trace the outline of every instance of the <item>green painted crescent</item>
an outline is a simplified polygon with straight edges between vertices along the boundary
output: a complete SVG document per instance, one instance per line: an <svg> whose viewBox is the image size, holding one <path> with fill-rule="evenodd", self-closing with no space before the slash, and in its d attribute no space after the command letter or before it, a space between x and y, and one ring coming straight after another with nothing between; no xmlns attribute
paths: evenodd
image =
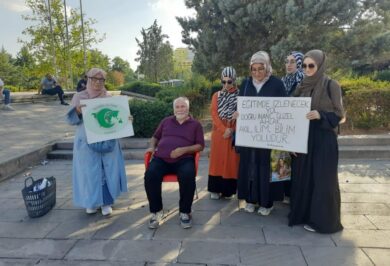
<svg viewBox="0 0 390 266"><path fill-rule="evenodd" d="M119 111L112 110L108 108L103 108L96 113L92 113L92 114L97 120L100 126L104 128L110 128L114 126L116 124L113 122L113 118L116 118L120 124L123 121L120 119L118 119L118 115Z"/></svg>

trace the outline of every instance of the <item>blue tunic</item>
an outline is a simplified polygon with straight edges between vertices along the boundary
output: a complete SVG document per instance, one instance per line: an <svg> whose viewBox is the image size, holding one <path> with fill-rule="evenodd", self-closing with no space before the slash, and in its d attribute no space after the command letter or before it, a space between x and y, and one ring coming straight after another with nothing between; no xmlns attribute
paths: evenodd
<svg viewBox="0 0 390 266"><path fill-rule="evenodd" d="M109 193L114 200L123 192L127 192L127 180L123 156L118 140L112 152L104 153L95 152L88 147L85 130L82 119L78 115L74 107L66 114L67 122L72 125L76 125L76 133L74 138L73 157L73 169L72 173L73 185L73 200L75 205L84 208L97 208L104 205L103 194L103 184L106 183Z"/></svg>

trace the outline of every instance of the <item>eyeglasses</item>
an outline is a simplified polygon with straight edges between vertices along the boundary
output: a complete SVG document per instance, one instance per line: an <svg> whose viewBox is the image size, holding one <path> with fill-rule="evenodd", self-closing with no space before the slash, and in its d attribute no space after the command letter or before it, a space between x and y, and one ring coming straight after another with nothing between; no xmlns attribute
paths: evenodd
<svg viewBox="0 0 390 266"><path fill-rule="evenodd" d="M234 83L233 82L233 80L226 80L228 81L224 80L221 80L222 85L223 84L227 84L225 83L230 84Z"/></svg>
<svg viewBox="0 0 390 266"><path fill-rule="evenodd" d="M286 59L285 62L285 64L296 64L296 61L294 60L290 60Z"/></svg>
<svg viewBox="0 0 390 266"><path fill-rule="evenodd" d="M261 72L265 71L265 68L259 68L255 69L257 68L252 68L251 71L254 72Z"/></svg>
<svg viewBox="0 0 390 266"><path fill-rule="evenodd" d="M303 63L302 68L306 69L307 68L312 69L316 67L316 65L314 64L304 64Z"/></svg>
<svg viewBox="0 0 390 266"><path fill-rule="evenodd" d="M103 82L104 83L106 79L104 78L89 77L92 81L96 82L100 81L98 82Z"/></svg>

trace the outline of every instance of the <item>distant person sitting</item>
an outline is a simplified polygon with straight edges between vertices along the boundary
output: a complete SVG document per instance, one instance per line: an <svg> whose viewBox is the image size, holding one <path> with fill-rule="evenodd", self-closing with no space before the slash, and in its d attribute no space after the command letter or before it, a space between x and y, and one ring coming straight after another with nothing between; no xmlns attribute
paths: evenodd
<svg viewBox="0 0 390 266"><path fill-rule="evenodd" d="M78 92L82 91L86 89L87 81L87 75L83 74L83 76L78 82L76 90Z"/></svg>
<svg viewBox="0 0 390 266"><path fill-rule="evenodd" d="M59 98L62 105L70 105L64 101L64 92L62 88L58 85L55 79L51 74L47 74L45 78L42 79L41 84L41 89L42 95L55 95L57 94Z"/></svg>
<svg viewBox="0 0 390 266"><path fill-rule="evenodd" d="M11 100L10 96L10 92L9 90L4 88L4 83L0 78L0 102L2 102L4 97L4 105L2 109L5 110L9 111L13 111L14 110L10 105Z"/></svg>

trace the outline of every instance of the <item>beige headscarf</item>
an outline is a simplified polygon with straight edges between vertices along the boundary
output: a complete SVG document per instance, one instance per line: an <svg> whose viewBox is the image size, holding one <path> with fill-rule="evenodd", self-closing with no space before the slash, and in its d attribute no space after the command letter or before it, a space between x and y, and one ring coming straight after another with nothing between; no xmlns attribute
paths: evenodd
<svg viewBox="0 0 390 266"><path fill-rule="evenodd" d="M266 70L266 75L264 79L260 82L264 83L269 79L272 74L272 68L270 58L267 52L263 51L259 51L252 55L250 62L250 68L251 68L253 64L263 64Z"/></svg>
<svg viewBox="0 0 390 266"><path fill-rule="evenodd" d="M73 96L71 104L74 106L78 106L80 104L80 100L98 98L109 97L111 96L107 91L105 87L104 88L103 86L101 90L95 90L91 81L87 82L86 90L77 93ZM103 70L99 68L91 68L87 73L87 78L94 77L100 73L105 79L106 77L106 72Z"/></svg>
<svg viewBox="0 0 390 266"><path fill-rule="evenodd" d="M326 56L324 52L320 50L311 50L305 54L304 59L308 57L314 60L317 65L317 72L312 76L304 76L301 82L298 86L293 96L312 97L311 105L311 109L314 110L329 112L333 112L342 119L344 116L344 110L342 102L341 94L341 90L337 82L329 80L328 76L325 75L326 63ZM328 82L330 82L330 96L327 90Z"/></svg>

